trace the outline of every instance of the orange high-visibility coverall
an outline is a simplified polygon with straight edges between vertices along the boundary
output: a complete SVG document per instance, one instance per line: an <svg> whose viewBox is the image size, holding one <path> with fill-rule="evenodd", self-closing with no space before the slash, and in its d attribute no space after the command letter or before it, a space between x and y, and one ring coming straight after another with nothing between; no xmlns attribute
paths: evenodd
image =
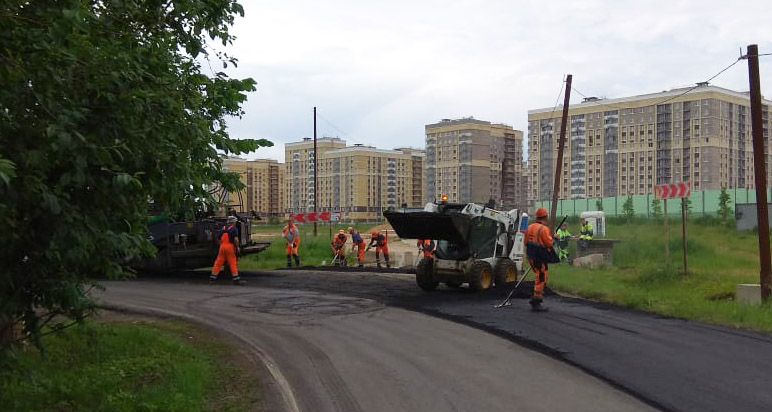
<svg viewBox="0 0 772 412"><path fill-rule="evenodd" d="M417 241L417 245L423 253L424 257L427 258L432 258L433 256L433 252L434 248L432 246L432 241L429 239L418 239Z"/></svg>
<svg viewBox="0 0 772 412"><path fill-rule="evenodd" d="M299 233L297 226L293 224L294 225L285 225L282 234L284 238L287 243L286 250L286 254L288 258L291 256L298 256L298 246L300 242Z"/></svg>
<svg viewBox="0 0 772 412"><path fill-rule="evenodd" d="M359 232L353 230L352 237L352 252L356 246L357 250L357 257L359 265L363 265L364 261L364 256L366 245L364 240Z"/></svg>
<svg viewBox="0 0 772 412"><path fill-rule="evenodd" d="M340 233L334 236L332 240L332 248L334 255L341 259L345 259L345 244L347 241L347 235Z"/></svg>
<svg viewBox="0 0 772 412"><path fill-rule="evenodd" d="M388 237L388 232L380 233L380 234L376 231L371 232L371 239L370 243L368 247L376 246L376 263L379 268L380 266L380 254L382 251L387 267L389 266L389 260Z"/></svg>
<svg viewBox="0 0 772 412"><path fill-rule="evenodd" d="M225 263L227 260L232 276L235 278L239 277L237 264L236 251L239 247L233 243L237 240L237 229L235 225L231 225L227 226L223 226L221 230L222 233L219 239L220 243L218 254L213 266L211 278L216 279Z"/></svg>
<svg viewBox="0 0 772 412"><path fill-rule="evenodd" d="M526 247L529 243L545 249L550 249L553 245L553 240L550 229L541 222L537 221L528 226L524 240ZM534 273L535 277L534 283L533 298L538 299L542 298L548 275L548 266L546 262L539 261L531 256L528 256L529 263Z"/></svg>

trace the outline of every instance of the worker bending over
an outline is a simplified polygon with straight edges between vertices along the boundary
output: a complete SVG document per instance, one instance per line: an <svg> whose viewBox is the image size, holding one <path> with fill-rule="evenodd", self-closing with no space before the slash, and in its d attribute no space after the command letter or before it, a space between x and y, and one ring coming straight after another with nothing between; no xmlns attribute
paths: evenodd
<svg viewBox="0 0 772 412"><path fill-rule="evenodd" d="M292 259L294 256L295 264L299 267L300 260L298 254L298 248L300 241L299 232L297 226L293 224L293 219L289 218L287 223L282 232L283 237L287 244L286 247L287 267L291 267Z"/></svg>
<svg viewBox="0 0 772 412"><path fill-rule="evenodd" d="M429 258L429 259L433 258L433 253L435 248L435 244L433 240L429 239L417 239L417 246L422 253L424 258Z"/></svg>
<svg viewBox="0 0 772 412"><path fill-rule="evenodd" d="M332 242L332 248L334 256L334 262L337 262L338 265L344 266L346 262L345 259L345 244L347 241L347 237L344 230L340 229L337 234L333 237Z"/></svg>
<svg viewBox="0 0 772 412"><path fill-rule="evenodd" d="M226 225L222 227L218 233L217 239L219 243L219 247L218 254L214 263L210 277L210 284L217 280L220 271L224 266L227 260L232 276L232 280L235 285L244 285L245 282L240 279L237 263L237 256L240 252L238 233L238 229L236 226L237 218L234 216L228 216Z"/></svg>
<svg viewBox="0 0 772 412"><path fill-rule="evenodd" d="M351 227L348 227L348 231L351 236L352 240L352 244L351 251L357 250L357 258L359 267L363 267L364 259L364 254L366 246L365 242L360 233L356 230Z"/></svg>
<svg viewBox="0 0 772 412"><path fill-rule="evenodd" d="M536 221L528 226L524 240L528 261L534 273L534 283L533 294L530 302L533 312L543 312L548 310L542 306L543 294L548 275L548 262L554 259L549 255L554 255L554 250L552 250L553 240L550 229L546 225L547 212L545 208L538 208L535 215Z"/></svg>
<svg viewBox="0 0 772 412"><path fill-rule="evenodd" d="M376 249L376 263L378 268L381 268L380 257L380 253L382 252L384 256L386 267L389 268L390 266L388 244L388 234L384 229L384 233L380 233L375 230L371 232L371 239L370 243L367 247L368 250L375 245Z"/></svg>

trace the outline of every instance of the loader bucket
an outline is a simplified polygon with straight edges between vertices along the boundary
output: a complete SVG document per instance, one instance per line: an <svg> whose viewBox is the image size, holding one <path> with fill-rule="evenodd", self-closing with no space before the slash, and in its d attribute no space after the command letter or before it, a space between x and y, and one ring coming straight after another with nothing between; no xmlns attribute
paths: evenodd
<svg viewBox="0 0 772 412"><path fill-rule="evenodd" d="M458 213L442 213L419 211L421 212L407 212L385 211L384 215L399 237L405 239L423 239L446 240L455 243L465 243L471 220L470 216Z"/></svg>

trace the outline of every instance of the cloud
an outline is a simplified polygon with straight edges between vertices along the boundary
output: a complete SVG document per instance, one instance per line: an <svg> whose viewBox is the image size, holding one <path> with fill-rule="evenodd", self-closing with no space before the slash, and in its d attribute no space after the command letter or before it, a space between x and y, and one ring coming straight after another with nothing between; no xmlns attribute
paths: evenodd
<svg viewBox="0 0 772 412"><path fill-rule="evenodd" d="M585 94L612 98L656 92L705 80L736 60L747 44L758 42L762 52L772 52L772 30L768 22L769 8L766 1L678 1L624 2L605 0L579 1L396 1L382 2L335 0L323 1L244 1L246 17L237 21L232 31L239 37L229 53L240 59L239 69L229 71L235 77L253 77L259 84L246 105L246 116L228 123L235 138L257 137L271 139L277 146L261 150L249 157L273 157L283 161L283 144L313 135L312 108L316 105L323 119L318 122L319 135L336 135L350 141L383 147L423 146L424 125L445 118L468 116L510 124L523 131L527 126L527 110L554 106L564 75L572 72L576 89ZM743 60L712 83L740 91L747 90L747 65ZM772 95L772 56L762 60L762 86L766 96ZM580 101L582 97L574 93L572 101Z"/></svg>

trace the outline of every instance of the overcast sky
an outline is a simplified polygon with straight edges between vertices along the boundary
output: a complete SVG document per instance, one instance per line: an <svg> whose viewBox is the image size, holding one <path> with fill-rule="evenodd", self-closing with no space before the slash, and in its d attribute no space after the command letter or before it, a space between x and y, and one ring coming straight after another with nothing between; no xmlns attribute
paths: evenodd
<svg viewBox="0 0 772 412"><path fill-rule="evenodd" d="M275 143L246 157L284 159L284 144L313 136L313 106L318 106L318 136L339 136L350 144L363 143L386 149L402 146L425 147L424 125L446 118L469 117L505 124L527 131L527 110L554 107L565 74L573 74L574 88L585 95L612 98L656 92L703 82L737 60L748 44L759 44L760 53L772 53L772 3L768 0L701 1L657 0L638 2L604 0L540 1L328 0L242 0L246 17L237 19L232 31L238 38L228 52L239 59L239 67L228 72L235 77L251 77L257 81L257 91L249 95L245 117L228 122L232 138L267 138ZM711 84L739 91L748 91L747 61L743 60L714 80ZM768 100L772 95L772 55L760 59L762 92ZM581 102L582 96L573 92L571 103Z"/></svg>

